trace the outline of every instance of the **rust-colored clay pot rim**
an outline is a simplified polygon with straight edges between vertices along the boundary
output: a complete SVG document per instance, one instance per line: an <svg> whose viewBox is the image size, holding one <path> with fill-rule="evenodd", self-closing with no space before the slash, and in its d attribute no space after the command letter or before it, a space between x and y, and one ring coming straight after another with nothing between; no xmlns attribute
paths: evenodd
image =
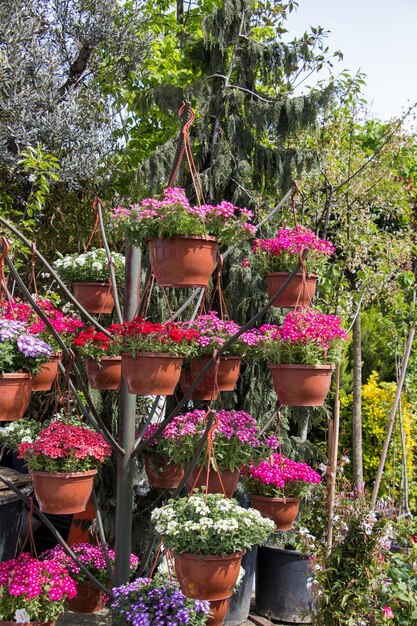
<svg viewBox="0 0 417 626"><path fill-rule="evenodd" d="M277 271L279 272L272 272L265 274L265 277L272 276L287 276L292 272ZM307 274L306 278L310 278L317 279L319 275L314 274ZM303 276L302 272L298 272L294 275L298 277L299 277Z"/></svg>
<svg viewBox="0 0 417 626"><path fill-rule="evenodd" d="M264 496L253 494L249 494L250 498L265 501L277 503L283 503L283 504L295 502L301 502L303 498L285 497L280 498L278 497L274 497Z"/></svg>
<svg viewBox="0 0 417 626"><path fill-rule="evenodd" d="M32 379L33 377L31 373L25 372L13 372L11 373L6 373L0 374L0 379L14 379Z"/></svg>
<svg viewBox="0 0 417 626"><path fill-rule="evenodd" d="M76 285L95 286L109 286L111 285L110 280L108 281L72 281L72 285Z"/></svg>
<svg viewBox="0 0 417 626"><path fill-rule="evenodd" d="M235 355L229 355L223 356L222 354L219 358L220 361L241 361L242 357ZM212 360L213 356L199 356L197 357L192 357L191 360L204 360L208 361Z"/></svg>
<svg viewBox="0 0 417 626"><path fill-rule="evenodd" d="M133 359L143 356L150 358L157 358L161 357L163 358L178 359L183 360L183 357L181 357L168 353L141 352L137 352L136 356L132 356L131 353L121 353L121 357L130 357Z"/></svg>
<svg viewBox="0 0 417 626"><path fill-rule="evenodd" d="M103 356L98 359L96 359L93 357L84 357L86 361L92 361L96 363L98 363L101 361L107 361L105 362L114 361L121 361L121 356L119 355L120 356L114 355L116 356Z"/></svg>
<svg viewBox="0 0 417 626"><path fill-rule="evenodd" d="M171 241L176 239L180 239L184 240L188 239L195 240L202 240L212 242L217 242L217 237L212 235L176 235L174 234L171 238L167 237L161 238L148 239L147 242L148 243L155 241Z"/></svg>
<svg viewBox="0 0 417 626"><path fill-rule="evenodd" d="M62 358L63 354L63 352L61 351L54 351L51 356L51 360L56 360Z"/></svg>
<svg viewBox="0 0 417 626"><path fill-rule="evenodd" d="M98 473L98 469L89 470L84 472L75 472L69 473L71 472L54 473L39 471L32 471L29 473L33 476L39 476L43 477L46 476L59 478L75 478L85 476L92 476Z"/></svg>
<svg viewBox="0 0 417 626"><path fill-rule="evenodd" d="M334 364L319 365L297 364L284 364L268 363L268 368L282 369L280 368L287 369L291 369L300 370L305 369L312 370L310 369L319 370L327 370L332 371L336 368Z"/></svg>
<svg viewBox="0 0 417 626"><path fill-rule="evenodd" d="M174 553L174 556L184 558L190 560L218 561L227 561L232 559L237 558L243 557L247 550L243 550L243 551L226 555L208 555L188 553L184 552L179 554Z"/></svg>

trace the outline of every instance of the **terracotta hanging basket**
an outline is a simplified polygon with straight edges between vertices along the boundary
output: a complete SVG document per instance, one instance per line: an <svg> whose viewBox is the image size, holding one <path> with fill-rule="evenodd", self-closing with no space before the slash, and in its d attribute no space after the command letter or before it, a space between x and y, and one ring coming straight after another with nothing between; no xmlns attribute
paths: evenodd
<svg viewBox="0 0 417 626"><path fill-rule="evenodd" d="M270 370L272 375L274 387L281 405L286 406L322 406L330 389L332 373L335 368L335 365L320 365L316 366L308 365L286 364L268 364Z"/></svg>
<svg viewBox="0 0 417 626"><path fill-rule="evenodd" d="M87 312L97 314L108 314L112 313L114 306L114 299L112 287L110 282L73 282L72 285L75 297L81 305Z"/></svg>
<svg viewBox="0 0 417 626"><path fill-rule="evenodd" d="M148 241L151 266L158 285L166 287L185 287L194 288L207 286L216 264L218 245L216 237L207 235L197 235L181 236L177 235L170 238L156 239Z"/></svg>
<svg viewBox="0 0 417 626"><path fill-rule="evenodd" d="M173 489L178 486L184 474L184 470L177 464L171 463L167 457L163 459L157 459L156 456L149 453L143 453L144 464L149 483L152 487L164 489Z"/></svg>
<svg viewBox="0 0 417 626"><path fill-rule="evenodd" d="M183 594L191 598L210 601L210 605L213 616L208 619L207 626L221 626L227 611L230 597L239 575L241 561L244 551L230 555L220 556L209 556L184 553L179 555L174 554L176 574Z"/></svg>
<svg viewBox="0 0 417 626"><path fill-rule="evenodd" d="M134 357L127 353L122 354L122 375L126 383L129 393L141 395L172 395L179 380L181 372L181 368L183 360L181 357L176 357L168 353L149 353L143 352Z"/></svg>
<svg viewBox="0 0 417 626"><path fill-rule="evenodd" d="M301 498L275 498L250 494L251 502L251 506L259 511L263 517L269 518L275 522L276 529L280 531L291 529L298 514Z"/></svg>
<svg viewBox="0 0 417 626"><path fill-rule="evenodd" d="M31 473L35 494L39 503L39 507L42 512L54 514L71 514L85 511L89 499L92 491L94 478L97 473L97 469L84 472L68 473L51 473L35 471Z"/></svg>
<svg viewBox="0 0 417 626"><path fill-rule="evenodd" d="M285 289L273 302L273 306L283 308L305 307L310 305L311 301L314 296L318 277L315 275L311 275L305 278L305 283L303 283L303 277L302 273L297 273ZM265 275L269 299L273 296L283 284L289 276L289 272L276 272Z"/></svg>
<svg viewBox="0 0 417 626"><path fill-rule="evenodd" d="M114 356L112 357L101 357L99 362L92 358L85 358L85 369L89 384L92 388L102 390L116 390L120 388L121 380L121 356Z"/></svg>
<svg viewBox="0 0 417 626"><path fill-rule="evenodd" d="M192 392L191 396L191 400L196 401L205 401L214 400L218 398L219 393L218 389L208 390L204 388L197 388ZM192 381L192 378L190 368L182 370L180 378L180 387L183 394L187 393Z"/></svg>
<svg viewBox="0 0 417 626"><path fill-rule="evenodd" d="M77 595L71 599L67 599L67 602L69 610L78 613L95 613L104 609L105 603L102 591L93 583L89 581L84 581L76 583Z"/></svg>
<svg viewBox="0 0 417 626"><path fill-rule="evenodd" d="M33 384L33 379L31 373L6 373L0 375L0 421L16 421L22 418L25 412L30 400Z"/></svg>
<svg viewBox="0 0 417 626"><path fill-rule="evenodd" d="M33 376L33 386L32 391L49 391L52 387L53 384L56 379L58 370L58 365L62 358L62 352L57 352L52 354L51 360L45 363L40 366L40 372Z"/></svg>
<svg viewBox="0 0 417 626"><path fill-rule="evenodd" d="M220 480L218 472L211 468L209 474L208 489L207 493L225 493L226 498L231 498L236 490L240 474L239 470L232 471L227 469L220 472L221 482ZM190 493L193 488L201 488L202 486L206 487L207 481L207 470L204 466L203 468L196 467L192 471L186 483L187 492ZM201 468L201 473L199 474Z"/></svg>
<svg viewBox="0 0 417 626"><path fill-rule="evenodd" d="M217 386L216 383L216 367L214 364L199 382L193 394L194 399L208 400L217 398L216 391L233 391L237 383L240 371L241 363L240 357L234 356L220 357L217 373ZM195 379L210 360L210 357L203 357L201 358L192 358L190 364L191 380Z"/></svg>

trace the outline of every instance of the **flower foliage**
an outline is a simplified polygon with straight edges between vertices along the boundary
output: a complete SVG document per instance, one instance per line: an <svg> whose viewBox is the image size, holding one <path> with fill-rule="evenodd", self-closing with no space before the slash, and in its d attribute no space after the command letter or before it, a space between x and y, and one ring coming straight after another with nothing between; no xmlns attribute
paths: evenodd
<svg viewBox="0 0 417 626"><path fill-rule="evenodd" d="M349 339L348 333L342 328L340 317L324 314L312 308L304 308L298 310L294 310L287 314L281 326L277 327L272 325L265 326L260 329L263 333L265 338L259 345L262 351L271 362L276 363L316 365L339 362L343 347L343 342Z"/></svg>
<svg viewBox="0 0 417 626"><path fill-rule="evenodd" d="M301 226L297 226L293 229L285 228L281 228L277 233L276 237L272 239L255 239L253 246L253 266L263 274L282 271L287 272L291 272L295 267L300 258L300 254L305 250L308 250L308 255L304 262L308 274L320 272L330 256L334 254L335 249L329 241L318 238L313 231Z"/></svg>
<svg viewBox="0 0 417 626"><path fill-rule="evenodd" d="M52 560L41 561L32 558L30 554L22 553L18 558L0 563L0 587L1 591L0 606L0 619L14 622L16 611L24 610L29 622L39 621L43 622L54 621L64 610L64 603L67 598L73 598L76 594L76 588L74 580L70 577L66 569L60 564Z"/></svg>
<svg viewBox="0 0 417 626"><path fill-rule="evenodd" d="M141 318L137 318L130 322L125 322L120 329L120 337L121 351L129 353L134 357L140 352L168 353L177 356L185 356L189 355L190 351L191 342L199 336L194 329L187 329L183 330L179 325L172 322L168 322L163 324L147 322Z"/></svg>
<svg viewBox="0 0 417 626"><path fill-rule="evenodd" d="M220 244L228 245L246 240L255 234L257 228L251 223L252 211L234 206L231 202L223 201L217 205L206 204L199 206L191 206L182 188L166 188L161 200L154 198L145 198L138 204L133 204L129 208L117 207L113 210L113 216L117 229L124 234L128 242L139 246L149 239L170 238L175 235L213 235L217 237Z"/></svg>
<svg viewBox="0 0 417 626"><path fill-rule="evenodd" d="M71 545L71 548L81 563L99 580L106 585L108 581L108 570L104 553L102 547L88 543L76 543ZM88 581L89 579L74 560L64 551L63 546L59 544L52 549L45 552L41 555L41 559L53 561L67 570L72 578L78 582ZM130 569L133 574L138 567L139 559L133 553L130 557ZM114 564L115 556L115 551L108 547L108 553L110 561Z"/></svg>
<svg viewBox="0 0 417 626"><path fill-rule="evenodd" d="M206 494L195 491L189 498L171 499L165 506L155 509L152 513L152 520L155 524L157 532L161 535L167 548L178 554L185 552L194 554L213 555L227 555L249 549L254 545L264 543L274 529L274 523L270 520L263 518L258 511L251 509L245 509L237 504L236 500L226 498L220 494Z"/></svg>
<svg viewBox="0 0 417 626"><path fill-rule="evenodd" d="M118 337L123 327L121 324L112 324L107 330L111 333L111 337L100 331L96 331L94 327L88 328L84 331L80 332L78 336L73 340L73 344L84 357L92 358L98 360L102 357L106 356L110 357L120 355L120 342L118 341Z"/></svg>
<svg viewBox="0 0 417 626"><path fill-rule="evenodd" d="M33 443L21 443L18 449L19 457L27 460L30 471L63 472L81 472L95 469L111 455L111 448L100 434L86 427L76 426L59 422L54 422L41 431Z"/></svg>
<svg viewBox="0 0 417 626"><path fill-rule="evenodd" d="M176 582L163 582L157 576L154 580L143 578L139 578L128 584L113 589L114 600L111 605L114 623L123 626L205 626L210 607L208 601L195 600L185 597L180 590Z"/></svg>
<svg viewBox="0 0 417 626"><path fill-rule="evenodd" d="M300 498L308 494L314 484L319 484L321 481L321 476L306 463L301 463L285 457L278 453L272 453L267 459L259 461L251 461L243 470L245 477L245 484L248 492L256 495L272 497L295 497Z"/></svg>
<svg viewBox="0 0 417 626"><path fill-rule="evenodd" d="M0 320L0 373L25 372L35 373L39 370L39 366L49 360L52 355L52 346L41 339L31 334L26 324L17 320L6 319L2 317Z"/></svg>
<svg viewBox="0 0 417 626"><path fill-rule="evenodd" d="M249 460L253 454L254 448L258 445L256 420L244 411L231 411L221 410L215 413L212 434L213 448L216 464L220 470L229 469L233 471ZM197 409L192 412L175 416L172 422L166 426L160 437L152 442L148 450L159 456L168 456L170 460L185 467L192 459L200 442L207 423L207 411ZM151 437L159 425L151 424L145 432L145 438ZM201 457L201 462L205 458L207 443Z"/></svg>
<svg viewBox="0 0 417 626"><path fill-rule="evenodd" d="M69 282L73 281L96 282L106 282L110 280L109 264L105 250L102 248L97 249L92 249L82 254L75 253L65 256L54 261L53 266L63 281ZM124 255L114 252L112 255L112 259L119 283L124 281L124 271L125 259Z"/></svg>
<svg viewBox="0 0 417 626"><path fill-rule="evenodd" d="M0 428L0 444L5 446L11 449L16 450L21 443L29 443L34 441L43 427L43 424L37 420L30 420L27 419L23 420L18 420Z"/></svg>

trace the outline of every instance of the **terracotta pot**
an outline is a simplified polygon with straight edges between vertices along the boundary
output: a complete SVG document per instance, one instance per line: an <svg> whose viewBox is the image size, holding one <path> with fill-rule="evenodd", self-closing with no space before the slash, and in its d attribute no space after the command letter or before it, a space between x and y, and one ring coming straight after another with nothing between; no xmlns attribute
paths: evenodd
<svg viewBox="0 0 417 626"><path fill-rule="evenodd" d="M250 494L251 502L251 506L259 511L263 517L269 518L275 522L276 527L279 531L291 529L299 511L300 498L276 498L261 496Z"/></svg>
<svg viewBox="0 0 417 626"><path fill-rule="evenodd" d="M218 389L214 390L208 390L203 387L202 389L198 388L193 391L191 395L191 400L198 401L205 401L214 400L218 398L219 393ZM192 378L190 369L182 370L180 378L180 387L183 394L187 392L192 382Z"/></svg>
<svg viewBox="0 0 417 626"><path fill-rule="evenodd" d="M310 305L311 301L314 296L318 277L315 275L307 276L303 285L303 280L302 273L297 273L293 278L290 283L280 295L273 301L273 306L283 308L305 307ZM265 275L267 285L269 299L274 295L289 276L289 272L276 272Z"/></svg>
<svg viewBox="0 0 417 626"><path fill-rule="evenodd" d="M134 357L127 353L122 354L122 375L126 383L129 393L143 395L172 395L179 380L183 359L172 355L168 353L159 353L161 354L143 352Z"/></svg>
<svg viewBox="0 0 417 626"><path fill-rule="evenodd" d="M281 405L288 406L322 406L330 388L332 373L336 366L332 365L322 365L314 366L310 365L276 364L268 364L270 370L272 375L274 387Z"/></svg>
<svg viewBox="0 0 417 626"><path fill-rule="evenodd" d="M215 267L218 249L218 244L215 237L206 235L191 235L189 236L175 236L171 238L156 239L148 241L151 266L158 285L168 287L207 287L209 281Z"/></svg>
<svg viewBox="0 0 417 626"><path fill-rule="evenodd" d="M72 285L75 297L84 309L89 313L104 314L108 314L112 313L114 306L114 298L112 288L110 282L73 282Z"/></svg>
<svg viewBox="0 0 417 626"><path fill-rule="evenodd" d="M116 390L120 388L121 380L121 356L114 356L112 357L101 357L99 362L92 358L86 358L84 360L87 378L89 383L92 388L102 390Z"/></svg>
<svg viewBox="0 0 417 626"><path fill-rule="evenodd" d="M208 490L207 493L223 493L227 498L231 498L236 490L239 479L240 473L238 469L232 472L231 470L222 470L220 473L222 484L220 481L218 472L211 468L209 474ZM192 471L189 478L186 483L187 492L190 493L193 488L198 488L205 487L207 483L207 469L205 468L195 467ZM224 492L222 487L223 482ZM201 468L201 473L199 474Z"/></svg>
<svg viewBox="0 0 417 626"><path fill-rule="evenodd" d="M15 421L21 419L25 412L30 400L33 383L33 379L31 373L6 373L0 375L0 421Z"/></svg>
<svg viewBox="0 0 417 626"><path fill-rule="evenodd" d="M91 495L94 478L98 470L89 470L91 471L72 473L52 473L33 471L31 474L34 489L39 505L41 512L56 514L71 514L85 511L87 503Z"/></svg>
<svg viewBox="0 0 417 626"><path fill-rule="evenodd" d="M181 480L184 474L184 470L178 464L170 463L168 458L161 459L157 459L156 456L148 453L143 453L145 468L149 483L153 487L158 488L173 489L177 487Z"/></svg>
<svg viewBox="0 0 417 626"><path fill-rule="evenodd" d="M241 361L240 357L234 356L220 357L217 375L217 386L216 383L216 376L215 365L208 371L200 381L193 395L198 399L215 399L220 391L233 391L237 383L240 371ZM210 359L210 357L204 357L200 358L192 358L190 363L191 377L193 381Z"/></svg>
<svg viewBox="0 0 417 626"><path fill-rule="evenodd" d="M206 626L222 626L225 618L228 612L230 598L210 601L210 607L211 617L208 618L206 622Z"/></svg>
<svg viewBox="0 0 417 626"><path fill-rule="evenodd" d="M103 594L99 588L91 582L86 581L76 583L77 595L73 598L67 600L69 610L78 613L94 613L103 610L105 605L105 602L103 598Z"/></svg>
<svg viewBox="0 0 417 626"><path fill-rule="evenodd" d="M41 622L36 621L38 622L20 622L20 626L55 626L55 621ZM0 626L16 626L17 621L8 621L0 620Z"/></svg>
<svg viewBox="0 0 417 626"><path fill-rule="evenodd" d="M58 365L62 358L62 352L55 352L52 356L50 361L40 366L40 372L33 376L33 384L32 391L49 391L52 387L53 384L56 379L58 370Z"/></svg>

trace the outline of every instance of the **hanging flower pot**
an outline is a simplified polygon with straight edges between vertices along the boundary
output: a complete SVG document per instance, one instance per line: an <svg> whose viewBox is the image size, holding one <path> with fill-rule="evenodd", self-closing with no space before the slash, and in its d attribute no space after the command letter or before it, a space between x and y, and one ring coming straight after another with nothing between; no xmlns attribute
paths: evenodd
<svg viewBox="0 0 417 626"><path fill-rule="evenodd" d="M121 378L121 371L122 367L121 362L121 357L119 356L107 357L103 356L98 360L91 358L86 358L84 362L88 381L92 388L102 390L116 390L120 388Z"/></svg>
<svg viewBox="0 0 417 626"><path fill-rule="evenodd" d="M5 373L0 375L0 421L15 421L22 418L30 400L33 384L33 379L31 373Z"/></svg>
<svg viewBox="0 0 417 626"><path fill-rule="evenodd" d="M184 470L178 464L170 462L168 457L163 458L159 458L155 455L147 453L143 453L145 468L149 483L151 486L157 488L172 489L176 488L179 484L184 474Z"/></svg>
<svg viewBox="0 0 417 626"><path fill-rule="evenodd" d="M218 390L211 389L213 390L197 387L191 394L191 400L196 401L206 401L218 399L217 398L219 394ZM191 385L192 379L191 371L188 367L187 369L182 370L179 382L181 390L181 392L185 395Z"/></svg>
<svg viewBox="0 0 417 626"><path fill-rule="evenodd" d="M51 388L56 378L58 370L58 365L62 358L62 352L55 352L52 356L51 360L45 363L40 366L40 373L33 375L33 386L32 391L49 391Z"/></svg>
<svg viewBox="0 0 417 626"><path fill-rule="evenodd" d="M207 287L215 267L218 249L218 245L216 237L208 235L190 235L186 236L173 236L172 238L152 239L148 241L150 259L152 270L155 275L158 285L165 287Z"/></svg>
<svg viewBox="0 0 417 626"><path fill-rule="evenodd" d="M77 594L75 597L67 601L69 610L78 613L95 613L104 609L105 602L102 591L93 583L89 581L85 581L76 583Z"/></svg>
<svg viewBox="0 0 417 626"><path fill-rule="evenodd" d="M230 598L239 575L241 561L244 551L235 554L220 556L202 555L186 553L174 554L176 574L182 591L187 597L204 600L209 600L212 616L207 620L207 625L214 626L221 626L227 611Z"/></svg>
<svg viewBox="0 0 417 626"><path fill-rule="evenodd" d="M39 507L42 512L56 514L69 514L81 512L85 510L92 491L94 478L97 473L97 469L84 472L64 473L52 473L36 471L32 471L31 473L35 494L39 503Z"/></svg>
<svg viewBox="0 0 417 626"><path fill-rule="evenodd" d="M322 406L330 388L332 372L335 368L333 364L316 366L308 365L286 364L274 364L270 363L269 368L272 375L274 387L281 405L286 406Z"/></svg>
<svg viewBox="0 0 417 626"><path fill-rule="evenodd" d="M208 477L208 486L207 493L224 493L227 498L231 498L236 490L240 475L240 471L237 469L233 471L227 469L220 471L220 478L218 472L211 468ZM187 492L190 494L193 488L200 488L207 485L207 468L194 467L186 483Z"/></svg>
<svg viewBox="0 0 417 626"><path fill-rule="evenodd" d="M216 365L212 366L199 382L193 394L198 399L215 399L216 391L233 391L237 383L240 371L241 361L240 357L234 356L220 357L217 372L217 380L216 377ZM190 364L191 380L195 379L201 371L210 360L210 357L201 357L199 358L192 358Z"/></svg>
<svg viewBox="0 0 417 626"><path fill-rule="evenodd" d="M134 357L125 353L122 354L122 375L127 385L129 393L141 395L172 395L178 382L180 377L183 358L174 356L168 353L156 353L140 352Z"/></svg>
<svg viewBox="0 0 417 626"><path fill-rule="evenodd" d="M250 494L251 502L251 506L256 509L265 517L274 521L276 526L276 529L280 531L291 529L298 514L301 498L275 498Z"/></svg>
<svg viewBox="0 0 417 626"><path fill-rule="evenodd" d="M97 314L108 314L112 313L114 306L114 299L112 287L110 282L73 282L72 285L75 297L81 305L87 312Z"/></svg>
<svg viewBox="0 0 417 626"><path fill-rule="evenodd" d="M306 276L304 280L302 273L297 273L281 294L274 299L273 306L283 308L305 307L309 306L314 296L318 277L315 275ZM288 278L290 272L274 272L265 275L269 299L273 296Z"/></svg>

